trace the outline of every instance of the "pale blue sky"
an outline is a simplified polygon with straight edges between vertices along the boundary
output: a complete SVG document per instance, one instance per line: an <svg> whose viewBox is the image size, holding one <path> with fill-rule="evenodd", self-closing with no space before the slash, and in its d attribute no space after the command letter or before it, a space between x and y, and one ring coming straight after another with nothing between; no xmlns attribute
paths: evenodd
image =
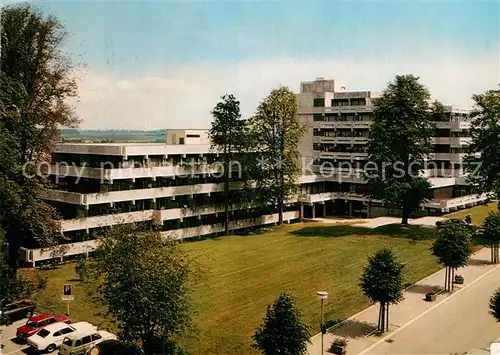
<svg viewBox="0 0 500 355"><path fill-rule="evenodd" d="M82 127L123 127L146 128L208 126L210 119L209 111L224 92L234 92L241 101L244 115L251 115L258 101L274 86L284 84L297 91L301 80L311 80L318 76L332 77L352 90L367 89L380 90L395 74L414 73L431 89L432 94L450 104L469 105L471 94L495 86L499 81L499 2L459 1L384 1L372 2L350 1L218 1L205 2L131 1L41 1L34 1L44 12L56 14L70 34L67 48L76 61L87 63L88 67L80 86L81 97L76 109L84 121Z"/></svg>

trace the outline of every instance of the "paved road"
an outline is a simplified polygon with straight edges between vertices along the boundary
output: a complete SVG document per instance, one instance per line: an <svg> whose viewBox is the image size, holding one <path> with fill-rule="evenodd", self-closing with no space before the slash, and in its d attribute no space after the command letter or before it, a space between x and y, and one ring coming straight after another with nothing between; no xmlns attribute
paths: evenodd
<svg viewBox="0 0 500 355"><path fill-rule="evenodd" d="M1 346L0 355L15 355L30 354L27 350L27 346L24 344L18 344L14 341L17 328L22 325L26 323L26 319L14 322L11 326L0 326L0 332L1 330L0 338L0 342Z"/></svg>
<svg viewBox="0 0 500 355"><path fill-rule="evenodd" d="M488 313L489 298L500 285L500 267L496 269L474 284L453 296L441 305L391 336L389 342L383 341L371 348L366 350L363 354L427 354L478 353L482 351L489 351L489 344L500 337L500 323L495 322L493 317Z"/></svg>

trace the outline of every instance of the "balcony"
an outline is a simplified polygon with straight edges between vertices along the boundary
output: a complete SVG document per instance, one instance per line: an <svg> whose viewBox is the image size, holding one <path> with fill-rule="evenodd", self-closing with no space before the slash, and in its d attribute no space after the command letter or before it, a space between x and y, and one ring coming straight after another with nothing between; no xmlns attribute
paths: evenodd
<svg viewBox="0 0 500 355"><path fill-rule="evenodd" d="M147 210L145 211L138 211L106 215L63 220L60 221L61 231L65 232L77 230L86 230L94 228L109 226L127 223L141 222L145 221L152 220L154 214L154 210Z"/></svg>
<svg viewBox="0 0 500 355"><path fill-rule="evenodd" d="M45 260L68 256L88 253L93 251L97 248L98 240L91 240L87 241L67 244L65 244L50 248L39 248L33 249L21 248L20 253L20 261L25 262L33 263ZM217 224L213 225L207 225L196 227L180 229L164 232L162 232L162 236L179 240L205 235L221 232L224 230L223 224ZM240 229L249 227L274 223L278 222L278 214L271 214L255 218L233 221L231 224L231 230ZM283 220L286 222L300 218L299 211L291 211L283 213Z"/></svg>
<svg viewBox="0 0 500 355"><path fill-rule="evenodd" d="M353 142L353 137L336 137L336 140L335 140L337 144L352 144Z"/></svg>
<svg viewBox="0 0 500 355"><path fill-rule="evenodd" d="M445 199L441 199L433 200L423 205L427 208L431 208L440 210L442 212L448 212L470 207L477 205L478 203L482 203L488 200L488 196L485 194L478 195L469 195L461 197L455 198Z"/></svg>
<svg viewBox="0 0 500 355"><path fill-rule="evenodd" d="M98 193L84 194L55 190L47 190L43 197L44 199L79 205L87 205L108 203L140 200L187 195L200 194L223 191L223 183L211 183L209 184L199 184L157 188L137 189L116 191L112 191L104 193Z"/></svg>
<svg viewBox="0 0 500 355"><path fill-rule="evenodd" d="M353 125L355 129L365 128L367 129L371 127L372 121L354 121Z"/></svg>
<svg viewBox="0 0 500 355"><path fill-rule="evenodd" d="M434 144L449 145L450 143L450 137L433 137L432 139L432 143Z"/></svg>
<svg viewBox="0 0 500 355"><path fill-rule="evenodd" d="M451 147L456 147L458 148L466 146L471 143L472 139L472 137L454 137L450 138L450 143Z"/></svg>

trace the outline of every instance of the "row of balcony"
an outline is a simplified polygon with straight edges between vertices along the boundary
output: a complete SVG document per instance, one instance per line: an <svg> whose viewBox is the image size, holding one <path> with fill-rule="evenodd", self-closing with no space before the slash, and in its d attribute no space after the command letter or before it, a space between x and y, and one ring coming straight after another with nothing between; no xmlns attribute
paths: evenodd
<svg viewBox="0 0 500 355"><path fill-rule="evenodd" d="M97 240L90 240L88 241L66 244L50 248L39 248L33 249L21 248L20 253L20 260L24 262L29 262L33 263L45 260L67 256L83 254L91 252L97 248ZM166 231L161 234L166 238L170 238L180 240L218 233L224 231L224 224L216 224ZM251 219L238 220L231 222L230 229L234 230L257 226L270 224L278 222L278 214L270 214ZM283 213L283 221L288 222L300 218L299 211L291 211Z"/></svg>
<svg viewBox="0 0 500 355"><path fill-rule="evenodd" d="M111 181L119 179L149 178L183 176L201 174L214 174L222 172L222 164L178 165L156 166L129 167L108 169L104 167L102 168L83 167L77 166L61 164L50 166L49 175L66 176L80 178L85 178L98 179L101 181Z"/></svg>
<svg viewBox="0 0 500 355"><path fill-rule="evenodd" d="M316 136L317 140L321 143L342 144L367 144L369 139L366 137L340 137L320 136ZM313 138L313 142L315 141Z"/></svg>
<svg viewBox="0 0 500 355"><path fill-rule="evenodd" d="M367 129L371 127L372 121L314 121L313 124L314 127L327 128L332 128L359 129L363 128ZM471 128L471 123L468 121L461 120L459 121L434 122L435 127L439 129L448 129L453 132L459 132L463 130L467 130Z"/></svg>
<svg viewBox="0 0 500 355"><path fill-rule="evenodd" d="M433 144L438 144L449 145L452 147L462 147L467 145L472 142L472 138L471 137L434 137L432 140Z"/></svg>
<svg viewBox="0 0 500 355"><path fill-rule="evenodd" d="M113 191L102 193L92 193L86 194L57 190L46 190L43 196L44 199L54 201L79 205L86 205L99 204L128 201L143 200L149 199L154 200L158 198L172 197L185 195L204 194L209 194L213 192L219 192L223 191L224 187L222 183L208 183L206 184L201 184L154 188L139 189L127 190Z"/></svg>

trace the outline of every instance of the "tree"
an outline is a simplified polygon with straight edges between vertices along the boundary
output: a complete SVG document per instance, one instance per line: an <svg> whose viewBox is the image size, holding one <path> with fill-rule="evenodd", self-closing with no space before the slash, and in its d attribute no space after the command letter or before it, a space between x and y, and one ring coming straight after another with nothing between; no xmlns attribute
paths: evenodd
<svg viewBox="0 0 500 355"><path fill-rule="evenodd" d="M430 183L421 174L425 168L425 160L431 152L434 130L431 120L436 114L433 109L438 110L440 106L436 104L431 108L429 104L430 95L427 89L418 82L419 78L412 75L398 75L388 85L376 102L370 136L369 151L369 159L370 163L366 165L365 174L373 197L382 200L386 203L401 208L402 212L402 224L407 224L410 213L419 207L424 200L431 197Z"/></svg>
<svg viewBox="0 0 500 355"><path fill-rule="evenodd" d="M500 322L500 287L499 290L498 288L492 297L491 297L489 306L490 310L490 314L498 321L496 322Z"/></svg>
<svg viewBox="0 0 500 355"><path fill-rule="evenodd" d="M431 249L432 254L437 258L439 263L445 266L445 291L453 291L453 279L455 270L466 265L472 253L472 241L471 232L466 226L447 221L444 225L440 227L438 238L435 240Z"/></svg>
<svg viewBox="0 0 500 355"><path fill-rule="evenodd" d="M189 278L194 275L191 263L176 242L162 238L160 232L130 224L126 224L110 228L98 238L97 259L89 265L89 282L96 282L99 298L107 306L109 313L115 317L122 336L127 341L140 341L146 355L157 354L158 344L169 344L190 325L191 311L188 286Z"/></svg>
<svg viewBox="0 0 500 355"><path fill-rule="evenodd" d="M380 250L368 258L368 264L364 269L360 281L360 286L364 294L374 302L379 302L380 306L377 330L382 333L389 329L389 305L398 303L403 297L402 293L404 282L404 265L400 263L390 249L385 248Z"/></svg>
<svg viewBox="0 0 500 355"><path fill-rule="evenodd" d="M308 328L303 322L301 314L295 305L292 297L286 293L282 293L273 303L268 305L264 323L258 327L253 336L254 343L252 347L259 350L265 355L302 355L307 353L307 345L309 341L310 335Z"/></svg>
<svg viewBox="0 0 500 355"><path fill-rule="evenodd" d="M224 162L223 166L224 178L224 203L225 217L224 226L226 235L229 235L230 215L230 208L234 195L230 184L232 176L231 166L236 152L241 148L244 137L244 121L240 119L240 103L232 94L222 96L222 101L215 106L212 112L214 118L209 134L212 148L215 148L223 153Z"/></svg>
<svg viewBox="0 0 500 355"><path fill-rule="evenodd" d="M277 207L279 218L278 224L282 224L285 202L297 191L297 179L301 172L300 157L297 147L305 131L305 125L301 122L295 94L285 86L274 90L259 104L255 116L249 119L248 141L252 143L252 155L254 159L251 165L250 174L255 182L257 195L256 199L265 204Z"/></svg>
<svg viewBox="0 0 500 355"><path fill-rule="evenodd" d="M466 167L470 174L469 178L479 192L496 194L496 198L500 197L500 169L500 90L491 90L481 94L472 96L475 103L475 107L471 114L471 132L472 140L468 147L468 155L466 159ZM480 151L480 155L476 154Z"/></svg>
<svg viewBox="0 0 500 355"><path fill-rule="evenodd" d="M0 173L0 224L5 231L9 249L8 263L14 271L17 267L18 250L23 243L29 246L39 245L44 246L54 243L59 232L58 225L52 221L57 217L54 209L40 199L41 191L45 188L41 180L36 178L29 178L36 170L30 163L35 164L46 158L59 135L59 128L65 126L75 126L78 121L71 107L66 103L68 98L76 96L76 83L72 73L72 64L62 51L66 34L60 22L53 16L47 17L27 4L2 7L1 26L1 55L0 82L0 105L2 120L0 136L0 155L10 152L10 163L2 166ZM5 142L10 142L7 148Z"/></svg>
<svg viewBox="0 0 500 355"><path fill-rule="evenodd" d="M486 218L483 224L483 230L482 234L484 238L490 241L491 253L491 262L496 264L499 260L499 254L500 232L500 212L490 212Z"/></svg>

